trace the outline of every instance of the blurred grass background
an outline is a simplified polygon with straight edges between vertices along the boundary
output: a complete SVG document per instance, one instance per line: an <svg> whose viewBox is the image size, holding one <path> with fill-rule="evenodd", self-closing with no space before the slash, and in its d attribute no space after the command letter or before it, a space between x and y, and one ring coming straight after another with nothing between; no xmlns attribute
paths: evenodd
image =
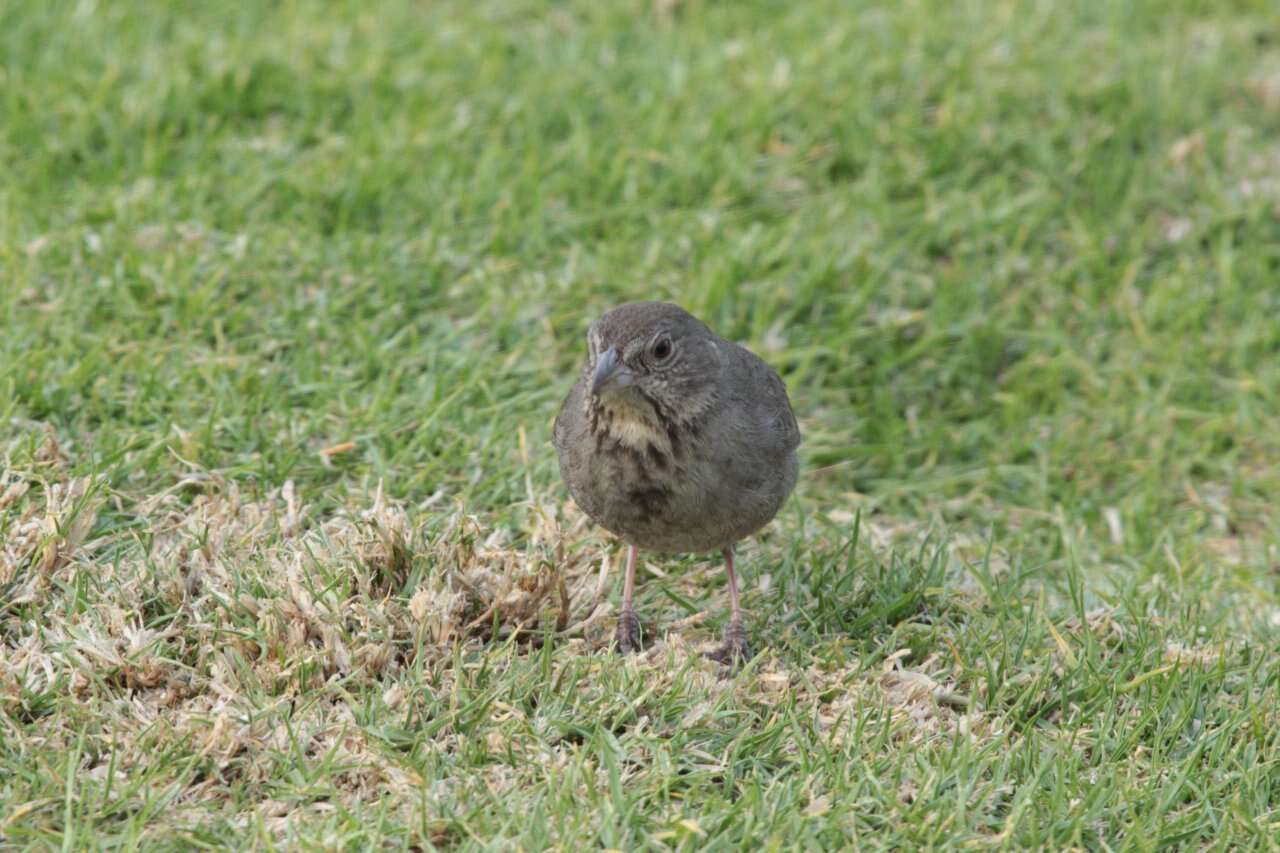
<svg viewBox="0 0 1280 853"><path fill-rule="evenodd" d="M746 765L680 797L697 833L645 800L604 811L521 786L564 829L541 843L670 844L815 843L858 843L1122 846L1273 844L1277 831L1275 647L1280 634L1280 468L1280 23L1270 2L779 2L101 3L0 4L0 432L11 471L33 469L49 425L76 475L97 477L117 499L97 514L97 534L145 528L136 504L198 468L264 496L291 480L324 513L341 512L376 484L411 506L436 493L519 541L533 503L561 500L549 423L583 356L586 324L624 299L670 298L764 355L786 378L804 435L802 484L765 545L747 555L748 575L775 565L773 589L754 592L755 630L775 640L785 666L815 666L813 643L845 636L870 668L901 640L895 599L852 613L827 582L845 558L826 544L854 518L953 544L945 585L978 602L928 642L953 658L956 685L989 700L1008 673L978 659L1003 652L1012 671L1062 649L1064 624L1104 611L1126 627L1129 646L1070 653L1056 728L1031 713L1028 749L1077 735L1120 706L1116 681L1185 703L1186 719L1159 703L1115 713L1117 738L1138 719L1181 720L1154 750L1140 779L1115 752L1019 771L997 752L966 757L967 783L921 764L913 789L948 793L945 806L876 790L847 755L804 770L797 791L826 786L830 813L770 787L783 771ZM20 808L44 795L0 782L0 800L34 823L27 841L115 826L191 840L162 817ZM489 833L541 847L495 803L463 802L431 843L476 844ZM424 843L413 826L357 810L282 838L380 840ZM864 576L909 586L932 571L922 551L894 564L889 539L862 538ZM1177 668L1149 676L1169 642L1218 648L1217 675ZM8 610L5 638L16 645L42 617L39 601ZM954 792L965 785L1011 786L993 812ZM1220 723L1221 755L1189 731L1190 719ZM771 616L789 596L806 605L807 628ZM517 682L537 664L516 655L502 664ZM11 745L37 736L32 722L9 726ZM663 609L675 600L650 591L647 606L661 625ZM40 751L28 744L0 757L16 766ZM745 800L727 778L760 783ZM356 448L327 458L318 451L350 440ZM233 811L251 811L255 793L242 791ZM615 686L634 700L644 680ZM1042 793L1011 807L1025 784Z"/></svg>

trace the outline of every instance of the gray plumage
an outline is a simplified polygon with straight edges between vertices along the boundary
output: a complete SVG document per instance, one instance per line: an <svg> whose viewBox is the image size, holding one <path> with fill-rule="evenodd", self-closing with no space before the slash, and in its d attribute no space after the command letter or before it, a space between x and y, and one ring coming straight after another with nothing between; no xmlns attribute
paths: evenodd
<svg viewBox="0 0 1280 853"><path fill-rule="evenodd" d="M775 516L796 484L800 435L783 383L773 369L746 348L723 339L677 305L654 302L624 304L606 313L589 328L587 363L556 417L554 436L562 476L574 500L592 519L636 548L665 553L725 550L736 613L736 590L731 561L733 544L760 529Z"/></svg>

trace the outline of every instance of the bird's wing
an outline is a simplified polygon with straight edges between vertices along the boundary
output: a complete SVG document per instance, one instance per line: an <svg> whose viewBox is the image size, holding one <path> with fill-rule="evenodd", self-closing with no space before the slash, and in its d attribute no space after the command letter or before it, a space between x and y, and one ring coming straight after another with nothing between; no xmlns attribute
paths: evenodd
<svg viewBox="0 0 1280 853"><path fill-rule="evenodd" d="M773 368L749 350L739 345L742 352L747 355L748 374L750 387L755 391L753 395L757 422L763 425L767 439L782 451L788 453L795 450L800 444L801 435L791 407L784 382Z"/></svg>
<svg viewBox="0 0 1280 853"><path fill-rule="evenodd" d="M765 383L766 389L764 396L769 410L773 415L774 428L782 443L788 451L793 451L799 446L801 439L799 428L789 401L784 382L774 370L766 365L767 379Z"/></svg>

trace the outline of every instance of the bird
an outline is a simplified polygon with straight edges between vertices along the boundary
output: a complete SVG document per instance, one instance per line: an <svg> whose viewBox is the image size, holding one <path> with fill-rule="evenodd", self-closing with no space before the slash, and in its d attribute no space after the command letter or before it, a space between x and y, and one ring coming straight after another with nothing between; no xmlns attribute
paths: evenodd
<svg viewBox="0 0 1280 853"><path fill-rule="evenodd" d="M706 656L722 664L738 665L753 656L742 619L739 586L734 564L734 544L760 530L776 516L797 483L801 435L783 382L774 369L746 347L723 338L677 304L650 301L621 304L599 317L587 330L587 360L557 414L552 433L561 475L574 502L595 522L628 544L622 595L614 646L622 655L641 651L640 624L634 610L636 564L640 550L665 554L721 552L731 606L721 645Z"/></svg>

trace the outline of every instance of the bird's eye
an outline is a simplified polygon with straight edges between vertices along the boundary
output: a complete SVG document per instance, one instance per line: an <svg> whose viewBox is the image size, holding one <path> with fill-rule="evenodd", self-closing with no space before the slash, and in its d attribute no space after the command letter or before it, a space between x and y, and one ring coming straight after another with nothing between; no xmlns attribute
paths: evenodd
<svg viewBox="0 0 1280 853"><path fill-rule="evenodd" d="M665 337L661 337L654 342L652 349L653 357L658 361L662 361L668 358L672 353L673 349L671 341Z"/></svg>

